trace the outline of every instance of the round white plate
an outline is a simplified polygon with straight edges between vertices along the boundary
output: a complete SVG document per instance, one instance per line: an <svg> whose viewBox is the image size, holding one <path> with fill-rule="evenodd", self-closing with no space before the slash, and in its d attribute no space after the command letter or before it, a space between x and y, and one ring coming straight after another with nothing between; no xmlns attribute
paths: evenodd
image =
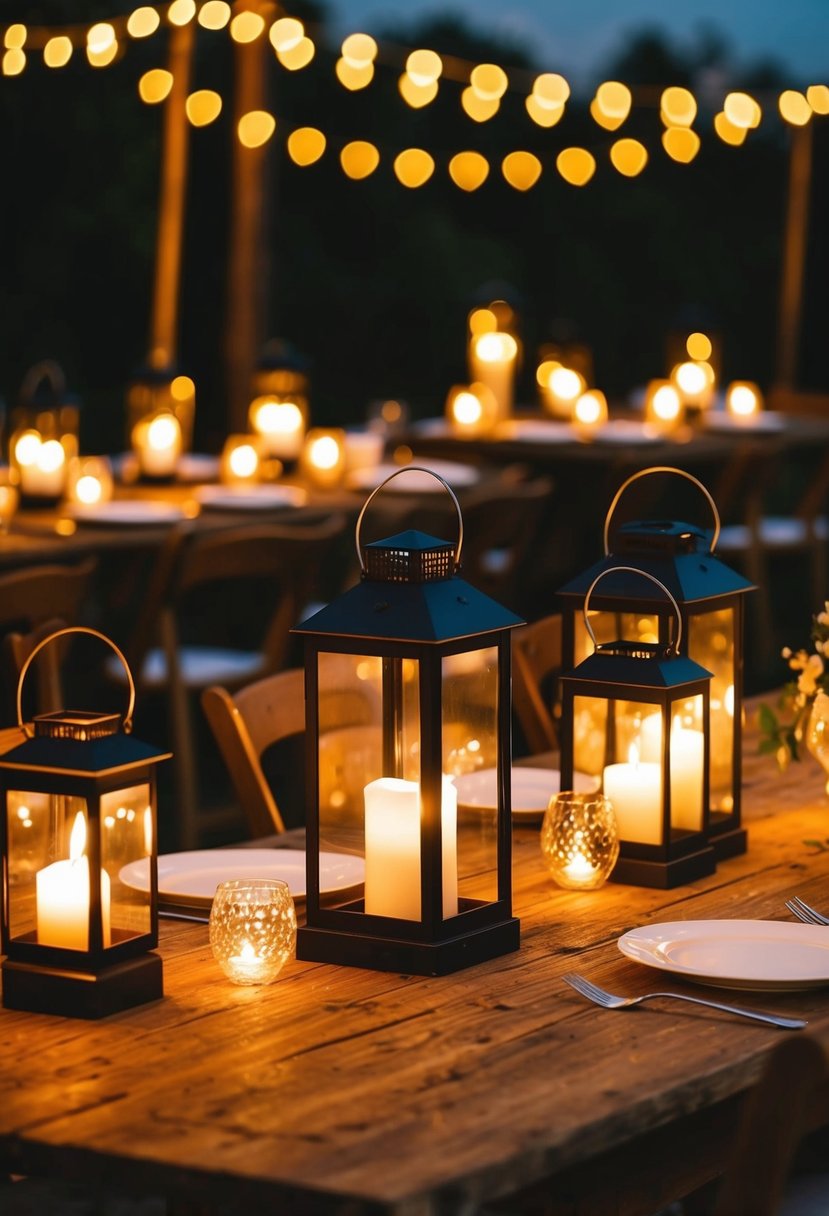
<svg viewBox="0 0 829 1216"><path fill-rule="evenodd" d="M185 519L185 512L181 505L161 500L147 499L125 499L90 505L70 504L65 508L65 513L78 522L140 526L168 524Z"/></svg>
<svg viewBox="0 0 829 1216"><path fill-rule="evenodd" d="M455 489L466 487L475 484L481 475L475 467L458 462L425 460L412 462L418 470L427 468L435 472ZM411 471L396 477L386 487L389 491L406 493L445 492L439 481L421 471ZM356 469L347 480L351 488L363 490L373 490L393 473L399 472L402 466L387 463L383 463L370 468Z"/></svg>
<svg viewBox="0 0 829 1216"><path fill-rule="evenodd" d="M499 439L517 440L523 442L554 443L575 443L581 439L571 422L552 419L511 419L499 424L496 434Z"/></svg>
<svg viewBox="0 0 829 1216"><path fill-rule="evenodd" d="M736 919L732 920L693 920L650 925L627 932L618 940L618 947L625 956L639 963L701 983L718 987L763 990L795 990L829 985L829 929L800 923Z"/></svg>
<svg viewBox="0 0 829 1216"><path fill-rule="evenodd" d="M560 773L558 769L514 766L512 770L512 816L517 819L537 818L545 812L551 799L560 792ZM485 810L495 810L497 806L497 772L493 767L466 774L456 776L452 779L458 789L458 804ZM574 776L575 792L592 792L599 788L599 778L578 772Z"/></svg>
<svg viewBox="0 0 829 1216"><path fill-rule="evenodd" d="M280 879L288 883L293 898L304 898L306 893L306 855L304 850L272 849L219 849L165 854L158 857L158 876L159 898L166 901L210 906L219 883L230 879L259 878ZM322 852L320 856L320 894L346 890L364 882L364 859L352 855ZM126 885L142 891L147 891L147 862L142 860L125 865L120 872L120 878Z"/></svg>
<svg viewBox="0 0 829 1216"><path fill-rule="evenodd" d="M705 429L732 434L747 433L745 434L777 433L783 431L788 426L788 420L785 414L768 411L762 411L752 417L742 419L725 412L716 411L708 413L705 417L704 422Z"/></svg>
<svg viewBox="0 0 829 1216"><path fill-rule="evenodd" d="M176 469L176 480L189 483L212 480L218 477L220 462L219 457L203 453L184 453L179 458Z"/></svg>
<svg viewBox="0 0 829 1216"><path fill-rule="evenodd" d="M279 507L301 507L307 502L307 492L299 487L262 485L236 489L229 486L208 485L199 487L194 496L202 506L219 508L225 510L255 511Z"/></svg>
<svg viewBox="0 0 829 1216"><path fill-rule="evenodd" d="M597 442L620 443L655 443L664 439L663 434L657 429L647 423L636 420L626 419L611 419L591 432L589 437Z"/></svg>

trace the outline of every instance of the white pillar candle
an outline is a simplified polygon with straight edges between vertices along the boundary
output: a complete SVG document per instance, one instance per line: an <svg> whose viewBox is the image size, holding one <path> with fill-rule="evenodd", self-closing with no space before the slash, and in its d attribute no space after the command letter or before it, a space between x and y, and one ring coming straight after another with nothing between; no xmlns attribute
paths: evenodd
<svg viewBox="0 0 829 1216"><path fill-rule="evenodd" d="M469 368L471 380L485 385L492 393L496 403L496 418L500 420L511 416L513 401L513 386L518 349L515 339L508 333L488 332L471 337L469 349Z"/></svg>
<svg viewBox="0 0 829 1216"><path fill-rule="evenodd" d="M682 727L677 719L672 727L670 756L671 820L672 827L690 831L700 831L702 827L703 797L704 741L702 732Z"/></svg>
<svg viewBox="0 0 829 1216"><path fill-rule="evenodd" d="M368 914L415 920L421 920L421 796L419 782L384 777L369 783L365 788L365 909ZM457 844L457 792L451 780L444 776L442 799L442 870L444 919L458 914Z"/></svg>
<svg viewBox="0 0 829 1216"><path fill-rule="evenodd" d="M86 822L82 812L78 812L70 837L70 859L55 862L36 874L36 915L38 944L85 951L89 948L88 936L90 899L89 862L83 851L86 840ZM110 886L109 874L101 870L101 907L104 945L108 947L111 943Z"/></svg>
<svg viewBox="0 0 829 1216"><path fill-rule="evenodd" d="M175 472L182 449L182 435L181 426L175 415L164 413L137 425L133 434L133 441L138 457L142 472L149 477L171 477Z"/></svg>
<svg viewBox="0 0 829 1216"><path fill-rule="evenodd" d="M636 744L631 744L628 763L617 763L603 768L603 789L606 796L611 802L617 818L620 839L638 843L659 844L662 840L661 764L639 762L639 751Z"/></svg>
<svg viewBox="0 0 829 1216"><path fill-rule="evenodd" d="M252 429L261 436L264 454L284 460L295 460L300 456L304 440L306 428L305 414L298 403L290 401L280 401L267 397L255 399L250 408L249 419Z"/></svg>
<svg viewBox="0 0 829 1216"><path fill-rule="evenodd" d="M20 477L20 489L24 495L32 497L59 498L63 493L67 477L66 456L63 446L57 439L41 440L37 432L32 431L23 436L17 446L16 452Z"/></svg>

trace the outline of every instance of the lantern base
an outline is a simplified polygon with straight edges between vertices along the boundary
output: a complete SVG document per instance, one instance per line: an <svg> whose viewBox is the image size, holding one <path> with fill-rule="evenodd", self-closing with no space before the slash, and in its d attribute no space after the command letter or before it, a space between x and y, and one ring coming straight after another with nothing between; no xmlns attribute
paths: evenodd
<svg viewBox="0 0 829 1216"><path fill-rule="evenodd" d="M297 956L299 960L329 963L404 974L437 976L449 974L516 950L520 947L520 921L512 917L499 923L443 941L431 943L413 942L301 925L297 932Z"/></svg>
<svg viewBox="0 0 829 1216"><path fill-rule="evenodd" d="M620 857L609 878L611 882L661 889L670 889L715 873L716 861L714 848L707 846L691 854L666 862Z"/></svg>
<svg viewBox="0 0 829 1216"><path fill-rule="evenodd" d="M727 831L709 835L709 842L713 849L718 862L747 853L747 832L745 828L737 827Z"/></svg>
<svg viewBox="0 0 829 1216"><path fill-rule="evenodd" d="M159 999L163 996L162 960L157 954L148 953L138 958L114 964L95 973L78 972L5 959L0 967L3 980L2 1004L5 1008L87 1019L99 1019L133 1006Z"/></svg>

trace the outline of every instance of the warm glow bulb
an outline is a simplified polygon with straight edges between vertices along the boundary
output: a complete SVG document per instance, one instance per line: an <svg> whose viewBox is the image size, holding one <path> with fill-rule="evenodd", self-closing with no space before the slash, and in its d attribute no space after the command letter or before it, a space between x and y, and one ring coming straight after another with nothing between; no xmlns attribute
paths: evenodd
<svg viewBox="0 0 829 1216"><path fill-rule="evenodd" d="M729 387L726 393L726 406L729 412L736 417L749 418L757 414L762 409L762 398L758 387L754 384L747 382L733 382Z"/></svg>
<svg viewBox="0 0 829 1216"><path fill-rule="evenodd" d="M44 64L50 68L59 68L65 66L69 61L73 52L73 46L71 40L65 36L55 36L47 41L43 51Z"/></svg>
<svg viewBox="0 0 829 1216"><path fill-rule="evenodd" d="M500 99L483 99L469 86L461 92L461 104L467 116L477 122L482 123L492 118L498 111L500 107Z"/></svg>
<svg viewBox="0 0 829 1216"><path fill-rule="evenodd" d="M424 86L437 81L441 75L443 68L443 64L439 55L434 50L420 49L410 53L406 62L406 72L416 85Z"/></svg>
<svg viewBox="0 0 829 1216"><path fill-rule="evenodd" d="M294 402L281 402L266 400L259 405L253 414L251 422L255 430L264 435L272 436L277 435L283 436L294 434L303 427L303 415L299 407Z"/></svg>
<svg viewBox="0 0 829 1216"><path fill-rule="evenodd" d="M336 60L335 73L340 83L348 90L355 91L367 87L371 82L374 76L374 64L370 63L356 67L344 58Z"/></svg>
<svg viewBox="0 0 829 1216"><path fill-rule="evenodd" d="M357 140L346 144L341 151L340 156L341 165L346 175L353 180L362 180L371 175L377 168L380 158L377 148L371 142Z"/></svg>
<svg viewBox="0 0 829 1216"><path fill-rule="evenodd" d="M561 103L554 107L543 107L534 93L525 97L525 107L531 119L539 126L546 128L551 128L559 122L564 113L565 105Z"/></svg>
<svg viewBox="0 0 829 1216"><path fill-rule="evenodd" d="M475 338L475 354L483 363L492 363L507 362L515 359L517 352L517 342L509 333L487 332Z"/></svg>
<svg viewBox="0 0 829 1216"><path fill-rule="evenodd" d="M417 84L405 71L398 79L398 89L404 101L412 108L416 109L423 108L434 100L438 92L438 85L436 81L421 85Z"/></svg>
<svg viewBox="0 0 829 1216"><path fill-rule="evenodd" d="M113 41L104 51L97 51L87 46L86 54L89 64L93 67L100 68L108 66L115 58L118 52L118 45L117 41Z"/></svg>
<svg viewBox="0 0 829 1216"><path fill-rule="evenodd" d="M608 413L606 398L604 394L596 390L591 390L579 396L574 407L574 417L577 422L586 426L595 426L607 419Z"/></svg>
<svg viewBox="0 0 829 1216"><path fill-rule="evenodd" d="M354 33L345 38L341 47L341 56L349 66L355 69L363 69L373 65L378 49L376 41L369 35L361 33Z"/></svg>
<svg viewBox="0 0 829 1216"><path fill-rule="evenodd" d="M681 415L681 403L679 395L674 387L669 384L662 384L653 395L651 406L654 417L663 422L673 422Z"/></svg>
<svg viewBox="0 0 829 1216"><path fill-rule="evenodd" d="M679 87L669 87L664 90L661 96L660 107L663 118L669 125L679 127L690 127L697 115L697 104L693 95L689 90Z"/></svg>
<svg viewBox="0 0 829 1216"><path fill-rule="evenodd" d="M78 501L85 505L92 505L101 501L103 496L103 488L101 483L98 478L90 474L88 474L79 478L75 486L75 495Z"/></svg>
<svg viewBox="0 0 829 1216"><path fill-rule="evenodd" d="M570 87L565 78L558 74L552 73L544 73L535 78L532 93L538 105L544 109L554 110L564 105L570 96Z"/></svg>
<svg viewBox="0 0 829 1216"><path fill-rule="evenodd" d="M409 148L398 154L393 163L394 172L401 184L409 188L417 188L423 185L432 176L435 166L434 160L428 152L417 148Z"/></svg>
<svg viewBox="0 0 829 1216"><path fill-rule="evenodd" d="M264 145L274 134L276 123L274 117L266 111L254 110L243 115L239 120L237 127L238 138L244 147L251 149Z"/></svg>
<svg viewBox="0 0 829 1216"><path fill-rule="evenodd" d="M585 386L584 378L573 369L558 365L550 372L548 380L548 387L555 396L564 401L574 401L584 392Z"/></svg>
<svg viewBox="0 0 829 1216"><path fill-rule="evenodd" d="M265 27L265 20L261 14L248 10L244 10L234 16L230 23L230 37L238 43L245 44L255 41L263 32Z"/></svg>
<svg viewBox="0 0 829 1216"><path fill-rule="evenodd" d="M681 391L688 396L697 396L704 391L708 385L708 378L701 364L697 362L684 362L676 367L674 371L674 378Z"/></svg>
<svg viewBox="0 0 829 1216"><path fill-rule="evenodd" d="M758 127L761 117L761 109L756 100L746 93L738 92L732 92L727 95L723 104L723 111L732 125L743 130Z"/></svg>
<svg viewBox="0 0 829 1216"><path fill-rule="evenodd" d="M206 0L199 10L198 21L203 28L216 31L225 28L231 19L231 6L224 0Z"/></svg>
<svg viewBox="0 0 829 1216"><path fill-rule="evenodd" d="M470 192L479 188L485 181L489 173L489 163L482 154L472 151L466 151L454 155L449 162L448 170L454 184L464 191Z"/></svg>
<svg viewBox="0 0 829 1216"><path fill-rule="evenodd" d="M662 133L662 142L665 152L676 162L686 164L691 162L699 151L701 144L699 136L691 128L671 126Z"/></svg>
<svg viewBox="0 0 829 1216"><path fill-rule="evenodd" d="M196 5L194 0L173 0L167 12L167 18L170 23L177 26L183 26L189 23L195 15L196 11Z"/></svg>
<svg viewBox="0 0 829 1216"><path fill-rule="evenodd" d="M541 174L542 168L540 160L534 155L525 151L516 151L507 155L502 162L502 172L505 179L513 188L523 192L531 188L538 180Z"/></svg>
<svg viewBox="0 0 829 1216"><path fill-rule="evenodd" d="M14 455L17 464L23 467L29 467L36 463L39 450L42 444L41 436L37 431L29 430L22 433L15 442Z"/></svg>
<svg viewBox="0 0 829 1216"><path fill-rule="evenodd" d="M494 332L497 330L497 319L494 312L488 308L475 309L469 314L468 323L470 334L477 335Z"/></svg>
<svg viewBox="0 0 829 1216"><path fill-rule="evenodd" d="M297 71L305 67L313 60L315 52L315 45L309 37L303 37L297 45L288 50L277 51L277 57L282 66L291 71Z"/></svg>
<svg viewBox="0 0 829 1216"><path fill-rule="evenodd" d="M806 91L806 97L808 102L814 113L825 115L829 114L829 86L822 84L818 84L809 86Z"/></svg>
<svg viewBox="0 0 829 1216"><path fill-rule="evenodd" d="M60 442L55 439L50 439L40 445L37 452L35 462L38 468L45 472L54 472L64 464L66 457L64 449Z"/></svg>
<svg viewBox="0 0 829 1216"><path fill-rule="evenodd" d="M724 112L718 112L713 119L716 133L723 142L733 146L741 146L745 140L748 131L745 127L735 126Z"/></svg>
<svg viewBox="0 0 829 1216"><path fill-rule="evenodd" d="M142 6L133 11L127 20L127 31L130 36L137 39L147 37L155 33L160 23L159 13L153 8L148 6Z"/></svg>
<svg viewBox="0 0 829 1216"><path fill-rule="evenodd" d="M452 404L452 413L457 422L463 425L470 426L479 422L482 416L483 410L482 404L478 397L470 391L466 390L456 394Z"/></svg>
<svg viewBox="0 0 829 1216"><path fill-rule="evenodd" d="M87 47L89 51L96 55L104 54L115 43L116 39L114 27L105 21L92 26L87 33Z"/></svg>
<svg viewBox="0 0 829 1216"><path fill-rule="evenodd" d="M24 51L18 48L10 48L4 52L2 63L2 71L5 76L13 76L21 74L25 67L26 63L26 56Z"/></svg>
<svg viewBox="0 0 829 1216"><path fill-rule="evenodd" d="M180 426L176 418L171 415L160 415L150 421L146 434L148 447L156 451L163 451L172 447L178 442L180 435Z"/></svg>
<svg viewBox="0 0 829 1216"><path fill-rule="evenodd" d="M292 132L287 139L287 148L289 156L297 165L306 166L314 163L320 159L326 149L326 140L324 134L316 128L310 127L302 127Z"/></svg>
<svg viewBox="0 0 829 1216"><path fill-rule="evenodd" d="M647 150L639 141L625 137L614 142L610 150L610 158L613 165L620 174L629 177L637 176L645 168L648 158Z"/></svg>
<svg viewBox="0 0 829 1216"><path fill-rule="evenodd" d="M592 154L585 149L578 147L569 147L561 151L556 158L556 166L559 173L569 184L580 187L584 185L591 179L595 172L596 162Z"/></svg>
<svg viewBox="0 0 829 1216"><path fill-rule="evenodd" d="M690 359L698 361L704 361L710 359L713 348L710 338L704 332L696 331L688 335L686 342L686 350Z"/></svg>
<svg viewBox="0 0 829 1216"><path fill-rule="evenodd" d="M803 93L793 90L786 90L779 95L779 110L782 118L793 125L803 126L810 121L813 111L806 97Z"/></svg>
<svg viewBox="0 0 829 1216"><path fill-rule="evenodd" d="M27 36L27 29L25 25L21 23L15 23L8 26L5 32L3 44L5 48L18 50L23 48L25 44Z"/></svg>
<svg viewBox="0 0 829 1216"><path fill-rule="evenodd" d="M191 377L186 375L179 375L174 377L170 385L171 396L177 401L182 402L190 400L195 394L195 383Z"/></svg>
<svg viewBox="0 0 829 1216"><path fill-rule="evenodd" d="M217 119L222 110L222 98L218 93L212 90L205 89L196 91L188 96L185 102L185 111L188 119L193 126L200 127L208 125Z"/></svg>
<svg viewBox="0 0 829 1216"><path fill-rule="evenodd" d="M277 53L289 52L297 48L301 43L304 37L304 26L297 18L285 17L279 19L272 24L269 31L269 38L274 48Z"/></svg>
<svg viewBox="0 0 829 1216"><path fill-rule="evenodd" d="M625 120L629 114L632 102L631 90L625 85L616 81L608 81L601 84L596 92L595 99L597 107L603 117L621 122Z"/></svg>
<svg viewBox="0 0 829 1216"><path fill-rule="evenodd" d="M142 75L138 83L139 96L146 104L156 104L162 102L170 93L173 83L173 75L165 69L152 69Z"/></svg>
<svg viewBox="0 0 829 1216"><path fill-rule="evenodd" d="M340 449L336 439L331 436L321 436L312 442L310 450L310 459L312 464L320 470L330 470L336 467L340 458Z"/></svg>
<svg viewBox="0 0 829 1216"><path fill-rule="evenodd" d="M498 101L504 94L508 85L508 79L506 73L499 66L492 64L481 64L472 69L470 76L470 86L474 94L483 101Z"/></svg>
<svg viewBox="0 0 829 1216"><path fill-rule="evenodd" d="M248 479L254 476L257 470L259 462L258 454L254 446L248 443L243 443L232 450L229 456L229 467L234 476L241 479Z"/></svg>

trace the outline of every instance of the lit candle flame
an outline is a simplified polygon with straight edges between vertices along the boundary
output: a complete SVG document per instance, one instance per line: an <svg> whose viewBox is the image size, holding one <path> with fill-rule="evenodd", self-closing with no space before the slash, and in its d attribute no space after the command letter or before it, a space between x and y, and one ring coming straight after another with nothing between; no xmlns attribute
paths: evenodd
<svg viewBox="0 0 829 1216"><path fill-rule="evenodd" d="M87 833L86 820L83 812L79 811L76 815L70 835L69 846L69 857L70 861L76 862L84 855L86 843Z"/></svg>

